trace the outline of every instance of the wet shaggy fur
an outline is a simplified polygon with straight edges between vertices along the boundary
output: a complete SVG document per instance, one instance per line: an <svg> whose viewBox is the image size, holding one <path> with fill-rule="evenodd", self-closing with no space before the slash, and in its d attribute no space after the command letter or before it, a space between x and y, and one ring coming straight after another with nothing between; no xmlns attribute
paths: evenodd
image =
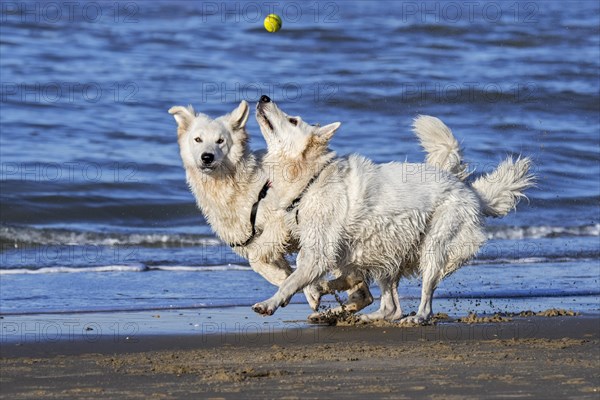
<svg viewBox="0 0 600 400"><path fill-rule="evenodd" d="M239 244L248 240L252 232L250 220L251 209L268 178L268 170L264 170L262 162L263 152L252 153L248 147L248 134L245 128L249 113L248 104L243 100L232 113L214 119L201 113L196 113L192 107L175 106L168 111L176 119L179 146L188 184L205 218L217 235L226 243ZM297 250L285 222L286 213L273 203L274 198L269 192L259 205L256 222L256 237L246 246L233 246L235 252L248 260L253 270L278 287L293 271L283 255ZM359 310L373 302L367 283L357 279L349 288L349 309ZM304 291L310 305L315 311L318 307L321 295L315 286L307 286ZM201 156L206 153L214 154L214 161L209 168L202 161Z"/></svg>
<svg viewBox="0 0 600 400"><path fill-rule="evenodd" d="M301 194L301 200L295 209L286 215L286 224L300 245L296 269L280 286L276 294L268 300L256 304L253 308L258 313L272 315L278 307L286 304L296 291L317 281L328 272L339 270L341 275L360 274L373 278L381 288L382 296L379 311L361 317L366 320L386 319L396 320L402 317L397 289L399 278L417 274L423 278L421 302L416 316L404 318L403 322L422 323L432 316L432 296L440 280L458 269L476 253L485 240L483 225L485 215L502 216L514 208L524 189L531 185L533 179L528 173L529 159L521 158L515 162L509 159L501 164L496 171L481 178L471 185L465 183L466 169L462 163L458 146L449 129L440 121L431 117L420 117L414 125L423 146L432 150L427 157L433 164L396 163L376 164L357 154L339 158L328 147L328 143L341 124L335 123L322 127L309 125L300 118L287 115L273 102L262 102L257 105L257 119L268 146L265 162L273 166L273 190L284 210ZM300 172L292 180L285 174L291 167Z"/></svg>

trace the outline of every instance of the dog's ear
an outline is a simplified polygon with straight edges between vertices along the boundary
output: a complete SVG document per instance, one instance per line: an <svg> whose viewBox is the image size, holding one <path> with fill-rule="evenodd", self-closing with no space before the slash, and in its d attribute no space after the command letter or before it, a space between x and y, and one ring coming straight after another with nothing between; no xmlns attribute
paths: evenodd
<svg viewBox="0 0 600 400"><path fill-rule="evenodd" d="M189 127L195 116L195 112L192 106L190 104L187 108L182 106L174 106L167 111L172 115L173 115L178 125L178 130L177 132L179 137L186 132Z"/></svg>
<svg viewBox="0 0 600 400"><path fill-rule="evenodd" d="M324 142L328 142L339 128L341 126L341 122L335 122L333 123L332 123L322 127L318 127L316 130L316 135Z"/></svg>
<svg viewBox="0 0 600 400"><path fill-rule="evenodd" d="M229 122L231 126L234 131L239 130L244 128L247 122L249 115L249 108L248 103L244 100L242 100L237 108L230 114L229 118Z"/></svg>

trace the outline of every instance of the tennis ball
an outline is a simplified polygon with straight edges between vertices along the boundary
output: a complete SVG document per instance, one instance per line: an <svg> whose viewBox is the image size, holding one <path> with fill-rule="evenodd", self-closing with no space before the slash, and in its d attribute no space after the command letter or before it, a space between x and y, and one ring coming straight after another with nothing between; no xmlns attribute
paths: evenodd
<svg viewBox="0 0 600 400"><path fill-rule="evenodd" d="M278 15L274 14L270 14L265 18L264 22L264 26L267 31L272 33L276 32L280 30L282 26L282 21L280 17Z"/></svg>

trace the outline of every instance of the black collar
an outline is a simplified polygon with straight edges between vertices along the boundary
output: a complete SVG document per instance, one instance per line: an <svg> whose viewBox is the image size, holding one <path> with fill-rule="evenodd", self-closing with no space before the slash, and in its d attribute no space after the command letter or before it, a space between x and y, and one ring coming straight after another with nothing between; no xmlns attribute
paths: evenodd
<svg viewBox="0 0 600 400"><path fill-rule="evenodd" d="M251 212L250 219L252 230L250 237L245 241L241 243L229 243L229 247L244 247L248 245L255 238L256 234L256 230L255 225L258 208L260 201L266 197L268 191L271 186L271 181L267 180L258 195L257 201L253 204Z"/></svg>
<svg viewBox="0 0 600 400"><path fill-rule="evenodd" d="M325 164L309 181L308 183L302 191L291 203L286 209L287 213L293 211L298 205L302 199L302 198L306 193L312 185L318 178L321 174L329 165L334 160L328 160ZM298 210L296 213L296 221L298 224Z"/></svg>

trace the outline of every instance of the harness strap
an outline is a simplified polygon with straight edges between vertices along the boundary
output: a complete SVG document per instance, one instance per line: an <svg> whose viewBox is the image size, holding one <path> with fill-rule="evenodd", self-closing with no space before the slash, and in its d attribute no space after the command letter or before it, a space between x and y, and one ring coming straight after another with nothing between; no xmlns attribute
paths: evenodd
<svg viewBox="0 0 600 400"><path fill-rule="evenodd" d="M271 186L271 181L267 180L258 195L258 199L253 205L251 210L250 219L252 230L250 237L245 241L241 243L229 243L229 247L244 247L248 245L255 238L256 234L256 229L255 225L257 214L258 209L260 201L266 197L268 191Z"/></svg>
<svg viewBox="0 0 600 400"><path fill-rule="evenodd" d="M334 160L331 160L326 163L321 170L310 179L308 183L299 195L300 196L296 197L286 209L286 212L290 212L294 210L299 204L303 197L312 185L319 177L320 175L325 169ZM296 210L296 222L298 225L298 218L299 210Z"/></svg>

